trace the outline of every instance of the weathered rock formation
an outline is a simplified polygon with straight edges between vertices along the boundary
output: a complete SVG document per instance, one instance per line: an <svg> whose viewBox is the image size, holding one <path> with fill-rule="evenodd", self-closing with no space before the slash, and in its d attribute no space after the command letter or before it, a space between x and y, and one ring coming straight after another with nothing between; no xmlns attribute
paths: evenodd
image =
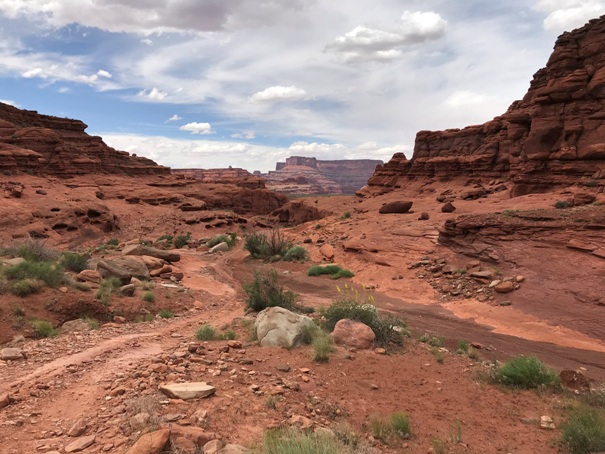
<svg viewBox="0 0 605 454"><path fill-rule="evenodd" d="M234 184L240 187L251 189L265 189L265 181L262 177L252 174L246 170L241 168L231 168L209 169L172 169L171 172L178 175L183 175L187 177L199 180L206 183L211 183Z"/></svg>
<svg viewBox="0 0 605 454"><path fill-rule="evenodd" d="M352 194L366 184L367 180L378 166L384 162L377 160L342 160L324 161L313 158L293 156L289 158L284 162L278 162L275 171L271 171L265 176L268 188L280 193L323 194Z"/></svg>
<svg viewBox="0 0 605 454"><path fill-rule="evenodd" d="M85 130L88 126L81 121L39 114L35 111L22 110L0 102L0 171L8 172L21 171L66 176L81 175L90 173L136 175L155 175L168 174L170 169L157 164L152 160L116 150L106 145L100 137L88 135Z"/></svg>
<svg viewBox="0 0 605 454"><path fill-rule="evenodd" d="M390 188L402 187L410 180L431 178L472 177L502 178L508 176L513 181L512 196L535 192L542 192L554 187L589 181L605 180L605 15L599 19L592 20L582 28L560 35L546 67L536 72L526 96L511 105L506 113L482 125L443 131L421 131L417 134L413 157L409 160L401 153L395 154L387 164L379 167L367 183L371 186Z"/></svg>

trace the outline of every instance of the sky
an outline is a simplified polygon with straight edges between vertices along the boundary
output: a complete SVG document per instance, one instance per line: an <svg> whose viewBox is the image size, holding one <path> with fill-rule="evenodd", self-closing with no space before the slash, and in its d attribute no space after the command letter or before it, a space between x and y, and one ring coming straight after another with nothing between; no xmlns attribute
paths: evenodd
<svg viewBox="0 0 605 454"><path fill-rule="evenodd" d="M546 64L557 36L605 13L605 0L93 0L0 0L0 100L21 108L85 121L88 134L101 135L109 145L175 168L218 168L231 166L266 172L289 156L312 156L322 159L388 159L398 151L411 158L415 135L418 130L438 130L482 123L505 112L510 104L524 95L535 72Z"/></svg>

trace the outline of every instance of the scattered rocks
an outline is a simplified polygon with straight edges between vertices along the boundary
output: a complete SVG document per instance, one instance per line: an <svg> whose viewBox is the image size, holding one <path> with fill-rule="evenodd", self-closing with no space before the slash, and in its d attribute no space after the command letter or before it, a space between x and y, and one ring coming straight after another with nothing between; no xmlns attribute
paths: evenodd
<svg viewBox="0 0 605 454"><path fill-rule="evenodd" d="M450 202L448 202L444 204L441 209L441 212L446 213L451 213L455 211L456 209L456 207Z"/></svg>
<svg viewBox="0 0 605 454"><path fill-rule="evenodd" d="M64 448L66 453L78 452L83 450L94 444L96 437L95 435L91 435L76 439L75 441L69 444Z"/></svg>
<svg viewBox="0 0 605 454"><path fill-rule="evenodd" d="M122 253L124 255L130 255L149 256L158 258L164 260L168 262L179 262L181 257L179 252L173 251L168 251L146 246L136 245L130 245L123 248Z"/></svg>
<svg viewBox="0 0 605 454"><path fill-rule="evenodd" d="M541 416L540 421L540 426L542 429L553 430L556 428L553 420L552 417L548 416Z"/></svg>
<svg viewBox="0 0 605 454"><path fill-rule="evenodd" d="M380 214L401 214L409 212L414 202L408 201L396 201L394 202L387 203L380 208L379 211Z"/></svg>
<svg viewBox="0 0 605 454"><path fill-rule="evenodd" d="M429 220L430 218L429 213L427 212L422 212L418 219L423 221L425 220Z"/></svg>
<svg viewBox="0 0 605 454"><path fill-rule="evenodd" d="M584 392L590 390L590 382L581 371L571 370L562 370L559 375L562 383L565 387L573 391Z"/></svg>
<svg viewBox="0 0 605 454"><path fill-rule="evenodd" d="M494 287L494 290L498 293L507 293L511 292L515 290L514 284L510 281L505 281L498 284Z"/></svg>
<svg viewBox="0 0 605 454"><path fill-rule="evenodd" d="M347 347L361 349L371 349L375 340L375 334L370 327L362 323L348 319L342 319L337 322L331 335L335 343Z"/></svg>
<svg viewBox="0 0 605 454"><path fill-rule="evenodd" d="M170 438L170 429L160 429L160 430L141 436L137 441L127 452L127 454L159 454L163 452Z"/></svg>
<svg viewBox="0 0 605 454"><path fill-rule="evenodd" d="M216 388L204 382L187 382L183 383L173 383L159 386L160 391L170 397L178 399L187 400L199 398L205 398L210 396L216 392Z"/></svg>

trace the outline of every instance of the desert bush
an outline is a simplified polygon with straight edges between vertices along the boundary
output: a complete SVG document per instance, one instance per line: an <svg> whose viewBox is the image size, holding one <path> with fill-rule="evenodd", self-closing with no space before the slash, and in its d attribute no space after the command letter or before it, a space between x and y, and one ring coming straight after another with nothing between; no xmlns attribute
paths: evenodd
<svg viewBox="0 0 605 454"><path fill-rule="evenodd" d="M205 243L207 247L211 248L219 244L225 242L228 246L230 250L237 242L237 236L234 232L228 235L224 234L220 234L214 237Z"/></svg>
<svg viewBox="0 0 605 454"><path fill-rule="evenodd" d="M168 319L173 318L174 316L174 314L169 310L163 309L159 311L158 314L161 318Z"/></svg>
<svg viewBox="0 0 605 454"><path fill-rule="evenodd" d="M558 374L552 369L540 361L537 357L520 355L511 359L498 368L494 372L494 379L498 382L511 387L528 389L543 386L554 386L559 384L560 380Z"/></svg>
<svg viewBox="0 0 605 454"><path fill-rule="evenodd" d="M283 260L292 262L296 261L303 262L307 261L309 257L308 251L304 247L300 246L294 246L286 251L283 257Z"/></svg>
<svg viewBox="0 0 605 454"><path fill-rule="evenodd" d="M105 244L110 247L116 248L119 244L119 240L117 238L113 238L113 239L108 240Z"/></svg>
<svg viewBox="0 0 605 454"><path fill-rule="evenodd" d="M165 241L168 243L172 243L174 236L169 234L165 234L165 235L160 236L157 241Z"/></svg>
<svg viewBox="0 0 605 454"><path fill-rule="evenodd" d="M11 291L14 295L22 297L27 296L31 294L38 293L44 286L44 282L34 279L20 279L12 284Z"/></svg>
<svg viewBox="0 0 605 454"><path fill-rule="evenodd" d="M31 238L23 242L12 246L0 248L0 255L4 255L16 257L22 257L28 261L47 262L52 262L58 260L60 256L60 253L54 249L47 246L42 242Z"/></svg>
<svg viewBox="0 0 605 454"><path fill-rule="evenodd" d="M460 340L458 343L458 347L457 352L459 354L464 354L468 353L470 346L468 342L464 340Z"/></svg>
<svg viewBox="0 0 605 454"><path fill-rule="evenodd" d="M554 207L558 209L562 209L570 207L571 205L569 201L564 201L558 200L560 201L555 202Z"/></svg>
<svg viewBox="0 0 605 454"><path fill-rule="evenodd" d="M251 233L249 234L245 234L244 237L245 244L244 245L244 249L248 251L253 258L263 258L268 255L267 248L267 236L263 233Z"/></svg>
<svg viewBox="0 0 605 454"><path fill-rule="evenodd" d="M179 235L174 238L173 243L175 247L180 249L181 248L185 246L191 239L191 233L187 231L186 235Z"/></svg>
<svg viewBox="0 0 605 454"><path fill-rule="evenodd" d="M16 280L33 279L43 281L47 286L55 288L62 284L64 281L64 272L61 266L55 263L40 261L35 261L27 258L25 262L6 268L3 272L6 277L11 280Z"/></svg>
<svg viewBox="0 0 605 454"><path fill-rule="evenodd" d="M111 298L112 294L121 286L121 281L117 278L107 278L102 280L98 289L95 295L95 297L101 301L105 305L109 305Z"/></svg>
<svg viewBox="0 0 605 454"><path fill-rule="evenodd" d="M341 295L338 300L329 306L320 310L323 320L322 325L328 332L332 332L337 322L342 319L349 319L363 323L372 329L376 337L375 340L377 344L385 346L389 344L402 344L405 332L405 323L401 320L391 315L380 315L373 303L373 299L371 295L367 297L365 302L362 301L357 290L345 286L343 289L336 287Z"/></svg>
<svg viewBox="0 0 605 454"><path fill-rule="evenodd" d="M410 417L406 413L400 412L396 412L386 417L381 417L375 416L370 419L370 428L373 436L386 444L389 444L394 436L404 439L408 439L412 436Z"/></svg>
<svg viewBox="0 0 605 454"><path fill-rule="evenodd" d="M235 331L231 330L227 330L227 331L223 333L222 338L225 340L235 340L237 337L237 335Z"/></svg>
<svg viewBox="0 0 605 454"><path fill-rule="evenodd" d="M294 307L296 294L290 291L284 290L284 287L279 283L277 271L273 269L268 271L254 270L254 278L252 282L244 285L244 291L248 294L247 302L247 306L255 311L259 312L268 307L278 306L290 309Z"/></svg>
<svg viewBox="0 0 605 454"><path fill-rule="evenodd" d="M292 243L285 238L282 233L280 229L276 227L272 229L270 234L267 238L267 253L268 257L276 257L274 256L283 257L287 251L293 247Z"/></svg>
<svg viewBox="0 0 605 454"><path fill-rule="evenodd" d="M311 343L313 350L313 355L312 359L316 362L329 362L330 354L334 351L334 347L332 339L329 334L324 331L318 328L314 335Z"/></svg>
<svg viewBox="0 0 605 454"><path fill-rule="evenodd" d="M37 337L42 338L55 337L58 333L57 331L49 321L36 319L31 322L31 325L34 331L34 333Z"/></svg>
<svg viewBox="0 0 605 454"><path fill-rule="evenodd" d="M310 432L305 432L294 429L273 429L265 432L263 447L259 452L266 454L352 454L353 450L340 441L338 438L327 434L317 434Z"/></svg>
<svg viewBox="0 0 605 454"><path fill-rule="evenodd" d="M585 405L581 405L572 410L567 420L562 427L562 443L569 452L573 454L584 454L605 451L605 419L602 412L595 408Z"/></svg>
<svg viewBox="0 0 605 454"><path fill-rule="evenodd" d="M348 211L347 211L339 218L342 220L343 220L351 218L351 213Z"/></svg>
<svg viewBox="0 0 605 454"><path fill-rule="evenodd" d="M143 293L142 299L146 302L152 303L155 302L155 295L153 291L147 291Z"/></svg>
<svg viewBox="0 0 605 454"><path fill-rule="evenodd" d="M216 335L216 331L213 327L208 324L203 324L198 330L195 335L196 339L200 340L201 341L208 341L215 340L217 336Z"/></svg>
<svg viewBox="0 0 605 454"><path fill-rule="evenodd" d="M86 317L82 319L88 325L91 330L96 330L100 329L100 324L98 320L94 318L90 317Z"/></svg>
<svg viewBox="0 0 605 454"><path fill-rule="evenodd" d="M311 266L307 272L307 276L331 275L331 279L338 279L342 277L349 278L354 276L354 274L351 270L344 269L338 265L332 265L334 264L325 266L315 265Z"/></svg>
<svg viewBox="0 0 605 454"><path fill-rule="evenodd" d="M92 289L90 285L83 282L74 282L73 285L73 287L80 291L84 292L88 292Z"/></svg>
<svg viewBox="0 0 605 454"><path fill-rule="evenodd" d="M60 262L63 267L68 270L79 273L87 268L88 264L88 259L86 256L76 253L69 252L65 252L62 256Z"/></svg>

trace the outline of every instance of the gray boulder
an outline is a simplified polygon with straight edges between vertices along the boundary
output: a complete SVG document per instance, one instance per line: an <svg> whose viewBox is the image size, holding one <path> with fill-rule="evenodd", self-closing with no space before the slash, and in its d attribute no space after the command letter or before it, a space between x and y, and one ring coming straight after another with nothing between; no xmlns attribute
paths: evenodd
<svg viewBox="0 0 605 454"><path fill-rule="evenodd" d="M299 346L303 343L304 336L307 331L313 328L313 321L308 317L294 313L286 309L279 307L270 307L260 312L257 317L255 323L255 328L260 345L264 347L280 346L287 348L291 348Z"/></svg>

